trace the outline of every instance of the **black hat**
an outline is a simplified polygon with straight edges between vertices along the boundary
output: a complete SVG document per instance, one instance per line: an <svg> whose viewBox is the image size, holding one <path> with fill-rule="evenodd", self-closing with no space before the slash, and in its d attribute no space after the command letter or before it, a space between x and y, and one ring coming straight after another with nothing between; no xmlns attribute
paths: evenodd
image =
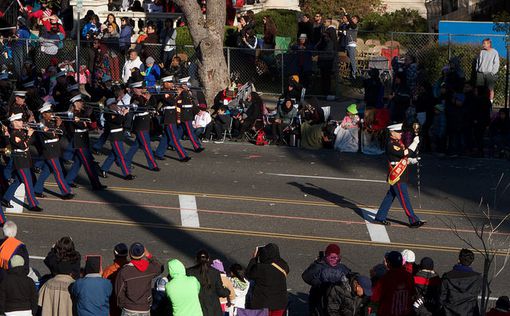
<svg viewBox="0 0 510 316"><path fill-rule="evenodd" d="M386 260L388 264L391 268L398 268L402 266L403 264L403 260L402 255L400 252L396 251L392 251L388 253L386 257Z"/></svg>
<svg viewBox="0 0 510 316"><path fill-rule="evenodd" d="M434 264L433 259L432 259L429 257L425 257L421 259L420 265L421 269L429 270L433 270L434 268Z"/></svg>
<svg viewBox="0 0 510 316"><path fill-rule="evenodd" d="M496 302L496 308L501 309L505 311L510 311L510 301L508 296L502 296L498 298Z"/></svg>
<svg viewBox="0 0 510 316"><path fill-rule="evenodd" d="M100 256L88 256L85 263L84 273L87 274L96 273L100 273L101 269L101 261Z"/></svg>
<svg viewBox="0 0 510 316"><path fill-rule="evenodd" d="M137 242L136 242L132 244L129 250L129 254L131 258L136 260L142 258L145 252L145 248L141 243Z"/></svg>
<svg viewBox="0 0 510 316"><path fill-rule="evenodd" d="M118 243L114 248L114 255L117 257L127 257L128 253L128 249L127 245L123 243Z"/></svg>

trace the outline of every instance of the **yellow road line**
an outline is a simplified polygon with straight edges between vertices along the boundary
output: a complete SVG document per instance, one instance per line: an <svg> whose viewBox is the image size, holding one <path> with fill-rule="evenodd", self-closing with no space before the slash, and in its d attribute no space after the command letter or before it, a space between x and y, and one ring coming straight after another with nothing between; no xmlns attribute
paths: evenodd
<svg viewBox="0 0 510 316"><path fill-rule="evenodd" d="M9 214L10 217L27 218L41 220L53 220L69 222L85 223L109 225L137 227L157 228L162 229L187 231L201 233L210 233L224 235L231 235L252 237L263 238L261 237L270 238L330 243L334 242L338 243L367 246L393 248L406 248L435 251L444 252L457 253L461 248L457 247L422 244L398 243L385 244L364 240L315 236L277 233L269 232L250 231L203 227L197 228L181 227L183 226L145 222L137 222L125 220L115 220L111 219L71 216L40 214L35 214L21 213L19 214ZM506 255L503 253L498 253L498 255Z"/></svg>

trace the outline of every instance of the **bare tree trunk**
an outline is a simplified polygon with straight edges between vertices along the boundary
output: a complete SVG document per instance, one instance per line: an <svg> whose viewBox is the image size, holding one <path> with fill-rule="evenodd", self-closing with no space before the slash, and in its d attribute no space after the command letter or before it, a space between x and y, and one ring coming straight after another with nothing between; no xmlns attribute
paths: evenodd
<svg viewBox="0 0 510 316"><path fill-rule="evenodd" d="M195 48L197 52L198 62L198 71L208 104L212 104L217 93L228 86L229 82L229 76L223 50L224 34L224 30L226 15L226 4L225 0L207 0L207 16L204 17L197 2L193 0L175 0L175 3L181 7L186 17Z"/></svg>
<svg viewBox="0 0 510 316"><path fill-rule="evenodd" d="M490 259L488 258L484 258L484 263L482 281L481 303L480 310L480 314L481 316L485 316L487 311L488 303L490 297L489 276L490 268L492 263Z"/></svg>

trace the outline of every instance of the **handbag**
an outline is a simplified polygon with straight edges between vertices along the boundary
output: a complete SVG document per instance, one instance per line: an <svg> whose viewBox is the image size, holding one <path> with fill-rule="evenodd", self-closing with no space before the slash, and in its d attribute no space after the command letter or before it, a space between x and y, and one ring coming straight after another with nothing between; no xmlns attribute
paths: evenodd
<svg viewBox="0 0 510 316"><path fill-rule="evenodd" d="M261 309L252 309L236 308L237 316L269 316L269 311L267 308Z"/></svg>

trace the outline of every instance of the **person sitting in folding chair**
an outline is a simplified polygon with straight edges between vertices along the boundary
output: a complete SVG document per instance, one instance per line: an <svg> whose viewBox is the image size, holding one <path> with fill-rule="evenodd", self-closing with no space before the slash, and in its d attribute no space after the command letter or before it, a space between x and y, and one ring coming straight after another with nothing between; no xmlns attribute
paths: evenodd
<svg viewBox="0 0 510 316"><path fill-rule="evenodd" d="M292 123L298 114L297 108L294 106L294 102L290 99L286 99L283 104L279 105L277 111L274 123L272 125L272 129L273 139L277 146L278 145L286 144L287 142L285 139L285 133L288 128Z"/></svg>
<svg viewBox="0 0 510 316"><path fill-rule="evenodd" d="M242 114L240 132L239 138L243 138L246 139L247 137L246 133L250 132L254 127L259 130L260 126L254 126L256 125L261 125L255 123L259 122L263 122L264 109L264 105L262 100L260 96L257 92L251 92L247 97L245 102L248 106L246 111Z"/></svg>
<svg viewBox="0 0 510 316"><path fill-rule="evenodd" d="M205 135L205 143L211 139L212 132L214 131L216 135L216 143L222 143L226 140L227 133L230 133L231 126L232 122L232 118L226 114L226 106L221 106L218 110L217 114L214 118L213 122L207 125Z"/></svg>

